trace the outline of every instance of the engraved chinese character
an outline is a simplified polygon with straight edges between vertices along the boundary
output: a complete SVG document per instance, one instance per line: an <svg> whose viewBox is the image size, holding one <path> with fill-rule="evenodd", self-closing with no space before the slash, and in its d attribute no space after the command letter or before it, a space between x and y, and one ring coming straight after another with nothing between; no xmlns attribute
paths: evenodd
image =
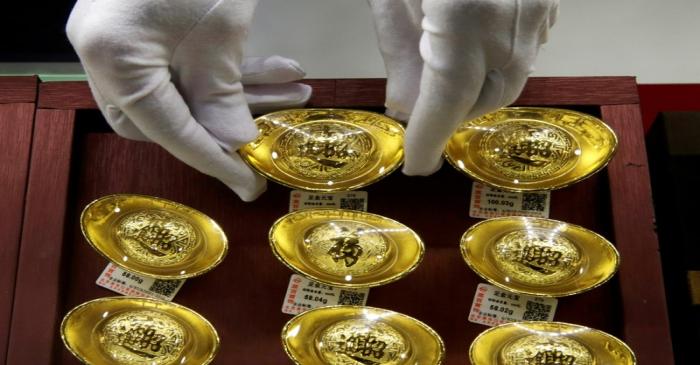
<svg viewBox="0 0 700 365"><path fill-rule="evenodd" d="M560 351L554 350L556 351L545 351L537 353L534 357L528 359L528 365L574 365L576 358L570 355L565 355Z"/></svg>
<svg viewBox="0 0 700 365"><path fill-rule="evenodd" d="M359 239L358 235L359 231L348 234L349 230L343 226L341 232L346 234L345 235L330 239L335 243L327 253L331 256L334 262L337 262L343 260L346 267L350 267L356 264L359 258L363 254L363 250L359 243Z"/></svg>

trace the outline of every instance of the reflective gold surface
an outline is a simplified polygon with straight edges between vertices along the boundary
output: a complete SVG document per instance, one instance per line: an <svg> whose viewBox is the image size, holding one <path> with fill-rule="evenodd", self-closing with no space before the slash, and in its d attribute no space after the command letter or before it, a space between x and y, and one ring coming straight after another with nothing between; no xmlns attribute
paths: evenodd
<svg viewBox="0 0 700 365"><path fill-rule="evenodd" d="M102 348L108 355L118 363L131 364L146 363L150 365L164 365L173 363L180 358L185 342L185 329L177 320L165 314L149 310L135 310L125 312L111 317L105 321L100 330L99 341Z"/></svg>
<svg viewBox="0 0 700 365"><path fill-rule="evenodd" d="M200 315L185 307L172 303L151 299L122 297L99 299L87 302L76 307L65 316L61 325L61 334L64 344L72 354L86 364L105 365L175 365L188 364L197 365L210 363L218 351L219 339L216 331L210 323Z"/></svg>
<svg viewBox="0 0 700 365"><path fill-rule="evenodd" d="M216 222L202 213L187 206L163 199L133 194L118 194L103 197L89 204L84 210L81 216L81 228L84 235L93 248L106 258L127 270L148 276L166 279L178 279L196 276L212 269L221 262L227 253L228 245L226 236Z"/></svg>
<svg viewBox="0 0 700 365"><path fill-rule="evenodd" d="M336 109L296 109L277 112L265 115L256 119L260 134L257 140L241 148L240 153L244 160L260 173L277 182L294 188L317 191L335 191L356 189L374 182L389 174L399 166L403 159L403 127L397 122L383 115L364 111Z"/></svg>
<svg viewBox="0 0 700 365"><path fill-rule="evenodd" d="M410 345L404 336L391 326L383 322L375 322L363 319L356 320L350 319L333 324L322 331L320 339L316 343L317 350L325 361L330 364L354 365L358 362L365 364L398 364L410 354Z"/></svg>
<svg viewBox="0 0 700 365"><path fill-rule="evenodd" d="M610 279L616 272L620 261L619 254L612 244L598 234L579 226L549 219L518 217L506 217L486 220L473 226L463 234L461 241L461 252L466 263L478 274L491 283L507 290L526 294L553 297L572 295L595 288Z"/></svg>
<svg viewBox="0 0 700 365"><path fill-rule="evenodd" d="M564 187L586 178L603 168L613 156L617 145L617 139L611 128L595 117L574 111L548 108L504 108L498 111L472 121L464 122L450 139L446 147L446 158L454 167L475 179L489 185L513 191L551 190Z"/></svg>
<svg viewBox="0 0 700 365"><path fill-rule="evenodd" d="M470 348L470 359L472 365L632 365L636 364L635 356L629 347L617 338L601 331L577 325L555 322L518 322L506 324L486 330L475 339Z"/></svg>
<svg viewBox="0 0 700 365"><path fill-rule="evenodd" d="M306 209L290 213L277 220L271 228L269 237L272 250L276 257L291 269L314 280L335 286L346 287L369 287L381 285L397 280L413 271L421 261L424 253L424 245L419 236L409 228L398 222L378 215L357 211L334 209Z"/></svg>
<svg viewBox="0 0 700 365"><path fill-rule="evenodd" d="M282 340L285 351L294 362L299 365L314 364L347 365L437 365L442 363L445 351L444 345L439 335L423 323L407 316L387 310L369 307L347 306L334 306L314 309L298 315L288 322L282 332Z"/></svg>

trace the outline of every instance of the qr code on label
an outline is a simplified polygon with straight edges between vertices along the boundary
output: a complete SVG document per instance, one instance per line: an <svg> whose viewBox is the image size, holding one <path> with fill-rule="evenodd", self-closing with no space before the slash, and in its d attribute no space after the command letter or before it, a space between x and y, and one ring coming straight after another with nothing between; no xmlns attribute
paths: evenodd
<svg viewBox="0 0 700 365"><path fill-rule="evenodd" d="M363 198L341 198L340 201L340 209L359 210L364 210L365 204L365 199Z"/></svg>
<svg viewBox="0 0 700 365"><path fill-rule="evenodd" d="M545 206L547 195L542 193L523 193L522 198L522 205L521 209L524 211L536 211L541 212L545 211Z"/></svg>
<svg viewBox="0 0 700 365"><path fill-rule="evenodd" d="M339 297L338 304L343 305L363 305L365 300L365 293L357 292L353 291L341 290Z"/></svg>
<svg viewBox="0 0 700 365"><path fill-rule="evenodd" d="M552 308L552 306L548 304L534 302L532 301L527 301L526 306L526 310L523 316L523 320L542 321L549 319L549 314Z"/></svg>
<svg viewBox="0 0 700 365"><path fill-rule="evenodd" d="M164 280L156 279L149 289L149 291L166 296L170 296L174 294L180 286L182 280Z"/></svg>

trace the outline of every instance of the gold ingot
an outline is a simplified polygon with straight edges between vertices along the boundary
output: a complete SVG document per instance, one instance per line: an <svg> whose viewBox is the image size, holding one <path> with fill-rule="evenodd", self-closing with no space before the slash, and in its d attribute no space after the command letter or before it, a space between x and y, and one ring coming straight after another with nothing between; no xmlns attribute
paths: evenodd
<svg viewBox="0 0 700 365"><path fill-rule="evenodd" d="M183 306L168 302L153 299L124 297L113 297L93 300L80 305L71 310L64 318L61 325L61 337L66 347L71 353L85 364L106 365L143 365L208 364L213 360L219 348L220 340L214 327L201 315Z"/></svg>
<svg viewBox="0 0 700 365"><path fill-rule="evenodd" d="M273 253L278 259L292 270L313 280L334 286L356 288L377 286L398 280L413 271L422 260L424 252L424 244L416 233L401 223L379 215L359 211L336 209L305 209L290 213L277 220L270 230L269 239Z"/></svg>
<svg viewBox="0 0 700 365"><path fill-rule="evenodd" d="M556 297L572 295L590 290L603 284L613 276L617 270L620 262L619 254L613 245L603 237L582 227L555 220L523 217L504 217L486 220L476 224L466 231L462 237L460 246L463 258L472 270L489 282L508 291L539 296Z"/></svg>
<svg viewBox="0 0 700 365"><path fill-rule="evenodd" d="M356 189L374 183L394 171L403 162L403 144L404 130L401 124L386 116L366 111L335 109L296 109L276 112L259 117L256 121L260 134L257 139L240 149L241 156L247 163L264 176L281 184L294 188L313 191L340 191Z"/></svg>
<svg viewBox="0 0 700 365"><path fill-rule="evenodd" d="M592 116L574 111L548 108L504 108L474 120L464 122L452 136L446 147L446 159L456 168L474 179L491 186L511 191L530 191L559 189L583 180L605 167L614 154L617 146L617 138L613 130L602 121Z"/></svg>
<svg viewBox="0 0 700 365"><path fill-rule="evenodd" d="M286 353L297 365L316 364L341 365L375 364L388 365L438 365L443 362L445 351L444 343L437 333L425 324L406 315L378 308L354 306L331 306L310 310L295 317L286 324L282 331L282 342Z"/></svg>
<svg viewBox="0 0 700 365"><path fill-rule="evenodd" d="M181 204L160 198L131 194L117 194L103 197L92 202L81 213L81 229L88 242L100 254L117 265L131 272L162 279L182 279L200 275L214 268L224 259L228 249L227 239L223 231L216 222L199 211Z"/></svg>
<svg viewBox="0 0 700 365"><path fill-rule="evenodd" d="M636 365L635 355L627 345L615 337L601 331L578 325L558 322L516 322L505 324L486 330L475 339L470 348L471 365L549 365L553 364L570 365Z"/></svg>

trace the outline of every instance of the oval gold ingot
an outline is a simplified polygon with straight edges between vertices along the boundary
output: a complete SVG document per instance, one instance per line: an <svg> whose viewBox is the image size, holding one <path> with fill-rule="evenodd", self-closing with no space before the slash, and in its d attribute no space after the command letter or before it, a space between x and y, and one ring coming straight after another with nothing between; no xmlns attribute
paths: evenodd
<svg viewBox="0 0 700 365"><path fill-rule="evenodd" d="M147 276L165 279L180 279L200 275L212 269L222 261L228 250L227 238L217 223L202 213L187 206L160 198L131 194L118 194L103 197L89 204L83 211L81 218L81 228L86 239L95 250L103 256L126 270Z"/></svg>
<svg viewBox="0 0 700 365"><path fill-rule="evenodd" d="M601 331L582 326L558 322L516 322L502 325L486 330L475 339L470 348L470 361L474 365L636 365L636 360L635 356L628 346L617 338Z"/></svg>
<svg viewBox="0 0 700 365"><path fill-rule="evenodd" d="M613 156L617 145L617 138L612 129L600 120L590 115L568 110L545 108L503 108L503 109L462 124L448 142L446 149L446 158L454 167L475 179L489 185L512 191L548 190L561 188L582 180L603 168Z"/></svg>
<svg viewBox="0 0 700 365"><path fill-rule="evenodd" d="M403 224L382 216L358 211L335 209L306 209L290 213L277 220L271 228L269 237L272 250L278 259L293 270L316 281L335 286L348 287L371 287L385 284L399 279L413 271L421 261L424 253L424 244L417 234Z"/></svg>
<svg viewBox="0 0 700 365"><path fill-rule="evenodd" d="M282 340L285 351L296 364L360 365L364 364L389 365L411 365L416 364L437 365L442 363L445 351L442 339L427 325L410 317L394 312L378 308L350 306L333 306L314 309L303 313L295 317L287 323L282 332Z"/></svg>
<svg viewBox="0 0 700 365"><path fill-rule="evenodd" d="M69 312L64 318L61 325L61 334L64 344L72 354L86 364L112 365L169 365L186 363L199 364L208 364L214 359L219 347L219 339L215 329L206 319L190 309L173 303L143 298L116 297L98 299L81 304Z"/></svg>
<svg viewBox="0 0 700 365"><path fill-rule="evenodd" d="M334 109L296 109L276 112L259 117L256 122L260 132L258 139L241 148L240 152L244 160L260 173L281 184L300 189L319 191L335 191L356 189L374 182L394 171L403 160L403 141L404 129L399 123L383 115L365 111Z"/></svg>
<svg viewBox="0 0 700 365"><path fill-rule="evenodd" d="M620 260L618 252L611 243L601 236L582 227L555 220L521 217L505 217L486 220L475 225L465 232L461 240L461 252L466 263L478 274L491 283L510 291L533 295L555 297L571 295L586 291L601 285L612 277L617 270Z"/></svg>

